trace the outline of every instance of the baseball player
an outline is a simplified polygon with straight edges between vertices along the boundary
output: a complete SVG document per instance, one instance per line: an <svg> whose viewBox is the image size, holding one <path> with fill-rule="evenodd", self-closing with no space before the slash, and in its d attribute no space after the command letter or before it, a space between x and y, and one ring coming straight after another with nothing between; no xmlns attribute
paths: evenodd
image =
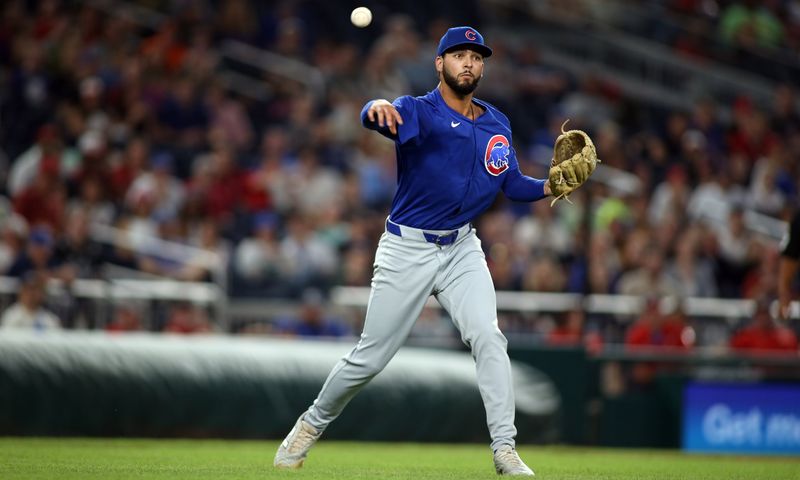
<svg viewBox="0 0 800 480"><path fill-rule="evenodd" d="M476 29L464 26L449 29L440 40L435 65L441 83L431 92L421 97L402 96L391 103L383 99L367 102L361 113L362 125L395 141L398 167L398 188L377 249L372 287L363 330L358 344L333 368L314 403L302 414L279 448L274 459L275 467L300 468L313 444L359 390L385 367L406 339L428 298L433 294L450 315L466 345L470 347L476 364L478 386L485 406L496 470L499 474L534 475L531 469L521 460L515 449L515 410L510 363L506 350L507 341L497 326L495 291L479 240L470 222L492 204L499 190L514 201L535 201L552 194L554 182L526 177L519 170L508 119L493 106L472 96L484 72L484 60L493 53ZM585 176L579 172L578 181L583 182Z"/></svg>

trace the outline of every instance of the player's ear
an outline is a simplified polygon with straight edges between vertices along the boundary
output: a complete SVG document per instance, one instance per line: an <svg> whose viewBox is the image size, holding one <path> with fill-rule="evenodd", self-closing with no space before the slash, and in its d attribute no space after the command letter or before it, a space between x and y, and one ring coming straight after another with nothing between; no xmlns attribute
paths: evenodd
<svg viewBox="0 0 800 480"><path fill-rule="evenodd" d="M443 67L443 57L441 56L437 56L435 60L435 65L437 73L437 74L441 74Z"/></svg>

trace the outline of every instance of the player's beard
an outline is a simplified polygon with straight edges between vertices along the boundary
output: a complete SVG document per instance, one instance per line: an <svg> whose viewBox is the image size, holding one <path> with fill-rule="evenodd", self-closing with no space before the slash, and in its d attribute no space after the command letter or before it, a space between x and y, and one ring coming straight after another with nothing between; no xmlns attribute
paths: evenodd
<svg viewBox="0 0 800 480"><path fill-rule="evenodd" d="M466 77L461 81L459 81L459 77L451 75L444 67L442 71L444 81L455 93L463 98L475 91L481 78L474 76L470 77Z"/></svg>

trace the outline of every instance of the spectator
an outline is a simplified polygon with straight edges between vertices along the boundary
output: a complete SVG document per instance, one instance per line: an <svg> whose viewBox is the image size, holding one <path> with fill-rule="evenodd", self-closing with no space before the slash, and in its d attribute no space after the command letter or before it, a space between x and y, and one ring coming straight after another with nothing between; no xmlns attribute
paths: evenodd
<svg viewBox="0 0 800 480"><path fill-rule="evenodd" d="M547 292L562 292L566 285L566 276L555 258L549 255L542 255L535 258L529 265L523 276L522 283L523 289L528 291Z"/></svg>
<svg viewBox="0 0 800 480"><path fill-rule="evenodd" d="M697 169L697 185L689 198L687 210L688 216L693 220L726 219L730 213L731 199L727 191L731 186L730 175L724 170L717 172L712 172L709 162L702 162Z"/></svg>
<svg viewBox="0 0 800 480"><path fill-rule="evenodd" d="M57 277L59 264L57 259L54 254L54 241L52 233L47 229L43 227L36 227L30 231L26 248L16 259L8 271L8 276L21 277L30 271L35 271L41 274L46 278Z"/></svg>
<svg viewBox="0 0 800 480"><path fill-rule="evenodd" d="M370 285L373 268L373 253L370 248L360 247L354 247L349 249L345 252L342 264L341 283L344 286L359 286L364 287Z"/></svg>
<svg viewBox="0 0 800 480"><path fill-rule="evenodd" d="M627 331L625 338L625 344L628 349L635 350L646 348L668 348L675 352L683 352L693 347L696 340L695 330L688 323L681 304L677 303L675 311L666 315L661 312L661 303L659 297L648 297L643 313ZM639 362L631 365L631 379L635 385L644 386L651 384L658 371L675 367L667 364L661 364L654 362Z"/></svg>
<svg viewBox="0 0 800 480"><path fill-rule="evenodd" d="M32 184L21 191L14 198L14 209L27 220L30 225L42 225L56 232L60 231L62 225L66 200L66 185L59 180L57 160L52 157L43 157L39 163L40 170L38 176L34 179Z"/></svg>
<svg viewBox="0 0 800 480"><path fill-rule="evenodd" d="M13 161L8 180L8 191L14 197L31 187L40 173L46 173L55 178L67 178L76 168L80 161L79 155L75 150L64 147L61 135L56 126L52 124L45 124L38 130L36 143L29 148ZM43 166L43 161L48 164Z"/></svg>
<svg viewBox="0 0 800 480"><path fill-rule="evenodd" d="M556 211L544 202L533 202L530 207L532 215L524 217L515 223L513 233L515 244L529 252L536 250L550 251L563 258L569 255L573 250L572 235L565 225L556 218Z"/></svg>
<svg viewBox="0 0 800 480"><path fill-rule="evenodd" d="M20 279L20 287L18 297L18 301L9 307L0 318L0 329L20 329L38 331L52 331L61 329L61 323L57 316L44 307L46 277L36 272L29 272Z"/></svg>
<svg viewBox="0 0 800 480"><path fill-rule="evenodd" d="M687 323L683 308L679 304L672 314L667 315L661 314L661 297L652 296L648 298L643 312L626 333L625 344L630 348L653 346L668 347L683 349L691 348L694 344L695 340L694 330Z"/></svg>
<svg viewBox="0 0 800 480"><path fill-rule="evenodd" d="M783 173L785 153L785 148L777 141L767 156L759 159L754 166L749 191L749 198L754 209L762 213L773 216L779 216L786 205L786 197L784 192L779 189L779 182Z"/></svg>
<svg viewBox="0 0 800 480"><path fill-rule="evenodd" d="M432 346L455 345L461 344L460 337L457 330L453 324L452 320L443 309L434 307L425 306L422 310L417 321L413 326L409 335L416 345L428 345Z"/></svg>
<svg viewBox="0 0 800 480"><path fill-rule="evenodd" d="M290 180L292 188L293 203L299 207L301 213L305 215L311 215L332 204L342 197L343 180L340 174L333 169L320 165L318 155L311 149L305 148L298 153L298 165Z"/></svg>
<svg viewBox="0 0 800 480"><path fill-rule="evenodd" d="M151 170L141 173L132 183L126 195L126 200L129 205L144 201L152 205L151 216L155 219L163 220L176 218L185 200L186 193L183 184L172 175L173 165L173 157L168 153L159 153L151 158Z"/></svg>
<svg viewBox="0 0 800 480"><path fill-rule="evenodd" d="M382 209L390 204L396 187L396 169L394 157L394 150L382 138L378 138L363 133L359 139L358 149L354 159L354 164L360 183L360 198L358 199L361 204L373 209Z"/></svg>
<svg viewBox="0 0 800 480"><path fill-rule="evenodd" d="M761 110L753 106L751 101L744 99L740 99L735 107L735 118L736 124L728 138L728 148L730 153L742 155L747 161L749 167L760 158L766 156L779 139L769 128L769 124L765 115Z"/></svg>
<svg viewBox="0 0 800 480"><path fill-rule="evenodd" d="M392 49L388 46L384 44L383 46L377 45L371 51L367 59L364 71L364 77L363 94L368 98L396 98L409 91L409 86L408 82L399 69L393 63Z"/></svg>
<svg viewBox="0 0 800 480"><path fill-rule="evenodd" d="M584 346L591 352L597 353L602 349L603 343L602 337L598 331L594 330L587 331L586 326L586 313L581 309L573 309L558 318L556 326L549 333L547 337L547 344L555 346Z"/></svg>
<svg viewBox="0 0 800 480"><path fill-rule="evenodd" d="M611 293L612 283L620 268L620 260L618 251L614 248L612 236L607 232L595 231L590 240L589 250L585 257L573 263L569 283L568 292L583 293L588 289L588 293L606 294Z"/></svg>
<svg viewBox="0 0 800 480"><path fill-rule="evenodd" d="M245 181L246 195L245 199L247 207L250 211L258 211L268 209L274 209L282 212L288 210L292 207L288 191L288 173L285 169L287 165L293 164L296 160L290 149L288 132L284 129L276 127L266 129L262 136L257 166L246 175Z"/></svg>
<svg viewBox="0 0 800 480"><path fill-rule="evenodd" d="M772 130L786 137L797 134L800 130L800 113L796 107L796 93L792 85L786 84L782 84L776 90L773 98L771 126Z"/></svg>
<svg viewBox="0 0 800 480"><path fill-rule="evenodd" d="M47 121L54 102L53 72L46 68L44 43L15 28L8 54L13 55L8 80L4 89L7 93L6 100L8 111L15 113L15 122L8 122L6 139L9 143L3 146L8 148L8 154L13 158L25 150L38 127ZM22 158L37 157L38 145L24 153ZM32 18L24 14L13 27L19 28L20 24L25 25ZM19 170L36 171L35 159L31 168L21 166ZM25 186L24 184L17 184L19 188L9 188L12 194ZM12 169L11 185L15 185L17 177ZM29 180L36 174L32 172L29 176L23 174L22 178ZM13 8L13 1L8 8L9 14ZM37 137L42 140L42 129Z"/></svg>
<svg viewBox="0 0 800 480"><path fill-rule="evenodd" d="M108 143L104 132L97 130L88 130L80 136L78 141L81 157L81 161L80 165L72 174L69 179L71 185L79 184L89 178L95 178L104 181L110 176L108 157Z"/></svg>
<svg viewBox="0 0 800 480"><path fill-rule="evenodd" d="M206 313L202 308L183 302L174 304L169 308L166 322L163 331L169 333L187 334L204 333L209 333L214 330L213 326Z"/></svg>
<svg viewBox="0 0 800 480"><path fill-rule="evenodd" d="M79 186L79 198L72 200L69 205L68 214L76 210L81 210L86 213L87 219L90 224L110 225L115 217L115 207L107 198L106 192L107 186L101 177L92 176L83 180Z"/></svg>
<svg viewBox="0 0 800 480"><path fill-rule="evenodd" d="M518 274L510 249L504 244L496 244L491 250L487 258L487 264L495 286L497 290L520 290Z"/></svg>
<svg viewBox="0 0 800 480"><path fill-rule="evenodd" d="M142 330L141 317L134 307L123 305L114 309L114 316L110 323L104 329L109 332L123 332L138 331Z"/></svg>
<svg viewBox="0 0 800 480"><path fill-rule="evenodd" d="M202 220L195 225L195 231L191 232L189 242L193 249L184 263L183 268L177 273L177 279L186 281L205 282L213 281L216 275L228 267L231 254L231 248L227 241L221 238L219 227L213 219L208 218Z"/></svg>
<svg viewBox="0 0 800 480"><path fill-rule="evenodd" d="M670 279L670 283L677 287L678 295L682 297L696 296L701 297L717 297L717 289L713 266L709 260L698 255L698 233L688 229L675 243L675 257L668 265L666 269L666 276Z"/></svg>
<svg viewBox="0 0 800 480"><path fill-rule="evenodd" d="M18 214L11 212L0 212L0 275L6 275L13 264L23 251L28 234L28 226L26 221Z"/></svg>
<svg viewBox="0 0 800 480"><path fill-rule="evenodd" d="M211 85L206 95L206 103L209 113L211 131L217 132L222 141L238 150L245 150L249 147L254 135L251 123L243 104L234 98L223 89L221 85L217 83Z"/></svg>
<svg viewBox="0 0 800 480"><path fill-rule="evenodd" d="M649 218L652 225L657 225L661 222L670 214L679 213L685 211L689 201L690 190L686 171L684 167L680 165L675 165L669 169L666 180L658 185L653 194L649 214Z"/></svg>
<svg viewBox="0 0 800 480"><path fill-rule="evenodd" d="M770 298L775 297L778 293L778 278L780 274L776 275L779 270L779 249L774 246L759 245L756 263L748 272L742 282L740 293L743 298L755 299L760 298Z"/></svg>
<svg viewBox="0 0 800 480"><path fill-rule="evenodd" d="M169 92L166 99L160 106L158 112L158 119L160 123L160 140L174 139L180 147L192 149L201 147L209 119L208 111L199 96L195 82L192 78L187 76L175 80L174 86Z"/></svg>
<svg viewBox="0 0 800 480"><path fill-rule="evenodd" d="M727 297L737 297L741 295L741 285L750 268L758 258L759 249L751 233L745 228L744 217L744 210L739 206L732 209L727 223L716 230L719 244L720 263L719 278L720 293Z"/></svg>
<svg viewBox="0 0 800 480"><path fill-rule="evenodd" d="M260 283L268 281L278 283L280 272L280 246L278 240L278 228L280 220L277 215L269 212L263 212L254 217L253 235L242 240L236 250L234 260L234 269L237 275L249 282Z"/></svg>
<svg viewBox="0 0 800 480"><path fill-rule="evenodd" d="M798 345L797 337L792 330L782 325L777 324L772 318L769 312L769 302L761 300L757 302L756 310L750 323L738 331L730 340L730 346L735 350L743 352L774 351L779 351L791 353L796 353Z"/></svg>
<svg viewBox="0 0 800 480"><path fill-rule="evenodd" d="M645 248L643 253L641 266L622 275L619 281L618 290L620 294L644 296L649 295L676 295L679 293L677 284L668 276L664 270L664 258L663 253L656 247L650 246Z"/></svg>
<svg viewBox="0 0 800 480"><path fill-rule="evenodd" d="M121 156L111 167L109 188L113 199L118 202L122 200L130 189L132 183L143 174L148 167L149 163L148 161L150 148L148 143L143 137L135 137L128 142Z"/></svg>
<svg viewBox="0 0 800 480"><path fill-rule="evenodd" d="M325 303L321 291L314 289L306 289L302 295L302 304L297 318L286 317L276 320L276 331L284 335L306 337L339 337L349 335L351 330L339 319L325 315Z"/></svg>
<svg viewBox="0 0 800 480"><path fill-rule="evenodd" d="M193 192L203 196L203 208L202 213L218 221L224 229L233 221L234 214L239 208L243 199L245 190L245 175L237 165L233 150L224 145L219 147L209 156L208 173L210 180L205 191L197 191Z"/></svg>
<svg viewBox="0 0 800 480"><path fill-rule="evenodd" d="M288 219L287 234L280 244L281 269L283 278L293 287L302 289L311 286L324 287L332 279L339 261L337 253L326 243L319 238L310 223L308 218L296 213Z"/></svg>
<svg viewBox="0 0 800 480"><path fill-rule="evenodd" d="M726 42L747 49L754 49L758 47L769 47L773 48L779 45L784 35L783 27L779 19L770 11L768 6L760 4L759 0L744 0L731 3L721 14L719 27L721 38Z"/></svg>
<svg viewBox="0 0 800 480"><path fill-rule="evenodd" d="M55 245L53 254L56 264L61 265L62 271L69 270L67 279L82 278L96 278L100 273L100 268L106 258L105 250L102 245L90 239L90 213L86 210L79 208L72 209L67 218L68 222L63 236Z"/></svg>

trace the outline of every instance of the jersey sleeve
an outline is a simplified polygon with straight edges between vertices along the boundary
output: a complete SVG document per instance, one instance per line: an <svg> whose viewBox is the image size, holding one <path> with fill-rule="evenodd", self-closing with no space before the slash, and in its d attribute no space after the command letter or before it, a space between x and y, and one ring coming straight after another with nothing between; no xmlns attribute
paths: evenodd
<svg viewBox="0 0 800 480"><path fill-rule="evenodd" d="M795 260L800 259L800 211L793 216L793 217L790 223L788 231L781 242L781 255Z"/></svg>
<svg viewBox="0 0 800 480"><path fill-rule="evenodd" d="M545 179L537 179L523 175L519 168L519 165L514 148L510 146L509 163L509 169L505 174L505 178L502 185L503 193L510 199L514 201L529 202L536 201L545 197L544 190Z"/></svg>
<svg viewBox="0 0 800 480"><path fill-rule="evenodd" d="M392 103L400 115L403 121L402 125L397 125L397 134L392 134L387 126L379 127L377 121L370 121L367 116L367 112L374 100L367 103L361 111L361 122L364 127L376 131L384 136L401 144L405 144L419 135L419 116L416 98L409 96L397 97Z"/></svg>

